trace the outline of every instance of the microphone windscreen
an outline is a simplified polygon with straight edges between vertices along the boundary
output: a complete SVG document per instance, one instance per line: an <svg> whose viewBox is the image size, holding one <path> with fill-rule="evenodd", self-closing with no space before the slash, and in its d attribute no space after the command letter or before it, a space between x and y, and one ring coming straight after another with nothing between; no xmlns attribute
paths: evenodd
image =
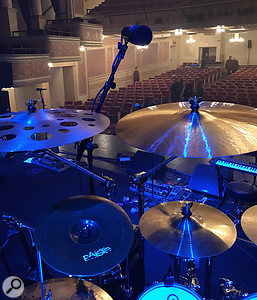
<svg viewBox="0 0 257 300"><path fill-rule="evenodd" d="M142 46L150 44L150 43L152 40L152 33L151 29L147 26L143 25L135 25L131 26L125 26L122 31L122 37L128 41L129 42L135 45L139 45Z"/></svg>

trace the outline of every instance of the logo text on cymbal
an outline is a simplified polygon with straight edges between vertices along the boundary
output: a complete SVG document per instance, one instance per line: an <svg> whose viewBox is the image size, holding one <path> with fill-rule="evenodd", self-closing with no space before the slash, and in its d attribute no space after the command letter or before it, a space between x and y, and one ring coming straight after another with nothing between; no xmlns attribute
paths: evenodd
<svg viewBox="0 0 257 300"><path fill-rule="evenodd" d="M84 261L87 261L95 259L101 257L106 254L112 251L110 247L103 247L95 251L90 251L88 254L84 255L83 256Z"/></svg>

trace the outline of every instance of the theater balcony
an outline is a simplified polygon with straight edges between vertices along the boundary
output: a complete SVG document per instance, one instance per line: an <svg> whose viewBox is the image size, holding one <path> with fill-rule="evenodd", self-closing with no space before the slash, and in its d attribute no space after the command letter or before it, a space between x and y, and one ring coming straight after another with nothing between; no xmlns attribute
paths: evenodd
<svg viewBox="0 0 257 300"><path fill-rule="evenodd" d="M133 24L143 24L148 25L151 29L156 31L163 30L168 30L171 28L198 28L215 26L220 23L225 25L242 24L249 24L256 23L256 15L257 5L256 1L248 0L227 0L223 1L219 0L206 0L208 1L198 0L194 1L188 0L132 0L128 2L124 2L117 0L106 0L98 6L93 9L88 10L88 16L97 20L104 26L104 34L120 33L121 28L126 25Z"/></svg>

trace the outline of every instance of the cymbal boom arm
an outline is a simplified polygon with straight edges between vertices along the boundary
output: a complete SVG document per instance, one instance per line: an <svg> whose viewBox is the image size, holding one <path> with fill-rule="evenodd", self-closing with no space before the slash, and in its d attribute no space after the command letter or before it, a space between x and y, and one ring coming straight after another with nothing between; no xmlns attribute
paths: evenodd
<svg viewBox="0 0 257 300"><path fill-rule="evenodd" d="M116 186L115 181L112 179L106 176L101 177L86 169L60 156L56 153L50 149L46 149L45 152L53 156L63 162L90 176L100 182L105 184L106 197L110 200L112 196L112 192L115 190Z"/></svg>

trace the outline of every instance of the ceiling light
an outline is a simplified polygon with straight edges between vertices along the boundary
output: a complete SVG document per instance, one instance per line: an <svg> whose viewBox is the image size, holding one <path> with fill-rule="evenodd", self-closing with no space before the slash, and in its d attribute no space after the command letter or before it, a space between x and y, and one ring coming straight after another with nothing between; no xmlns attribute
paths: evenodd
<svg viewBox="0 0 257 300"><path fill-rule="evenodd" d="M225 28L224 25L217 25L216 30L217 33L225 32Z"/></svg>
<svg viewBox="0 0 257 300"><path fill-rule="evenodd" d="M240 33L234 33L233 39L232 37L229 41L232 42L244 42L244 38L240 37L239 34Z"/></svg>
<svg viewBox="0 0 257 300"><path fill-rule="evenodd" d="M192 35L189 35L189 37L187 41L186 39L186 43L192 44L190 43L195 43L196 42L195 38L194 40Z"/></svg>
<svg viewBox="0 0 257 300"><path fill-rule="evenodd" d="M147 49L148 47L148 45L143 46L139 46L138 44L137 49Z"/></svg>
<svg viewBox="0 0 257 300"><path fill-rule="evenodd" d="M239 27L241 28L233 28L229 30L231 31L243 31L247 30L243 27Z"/></svg>
<svg viewBox="0 0 257 300"><path fill-rule="evenodd" d="M175 32L175 36L181 36L183 34L183 30L181 28L179 29L175 29L174 34Z"/></svg>

